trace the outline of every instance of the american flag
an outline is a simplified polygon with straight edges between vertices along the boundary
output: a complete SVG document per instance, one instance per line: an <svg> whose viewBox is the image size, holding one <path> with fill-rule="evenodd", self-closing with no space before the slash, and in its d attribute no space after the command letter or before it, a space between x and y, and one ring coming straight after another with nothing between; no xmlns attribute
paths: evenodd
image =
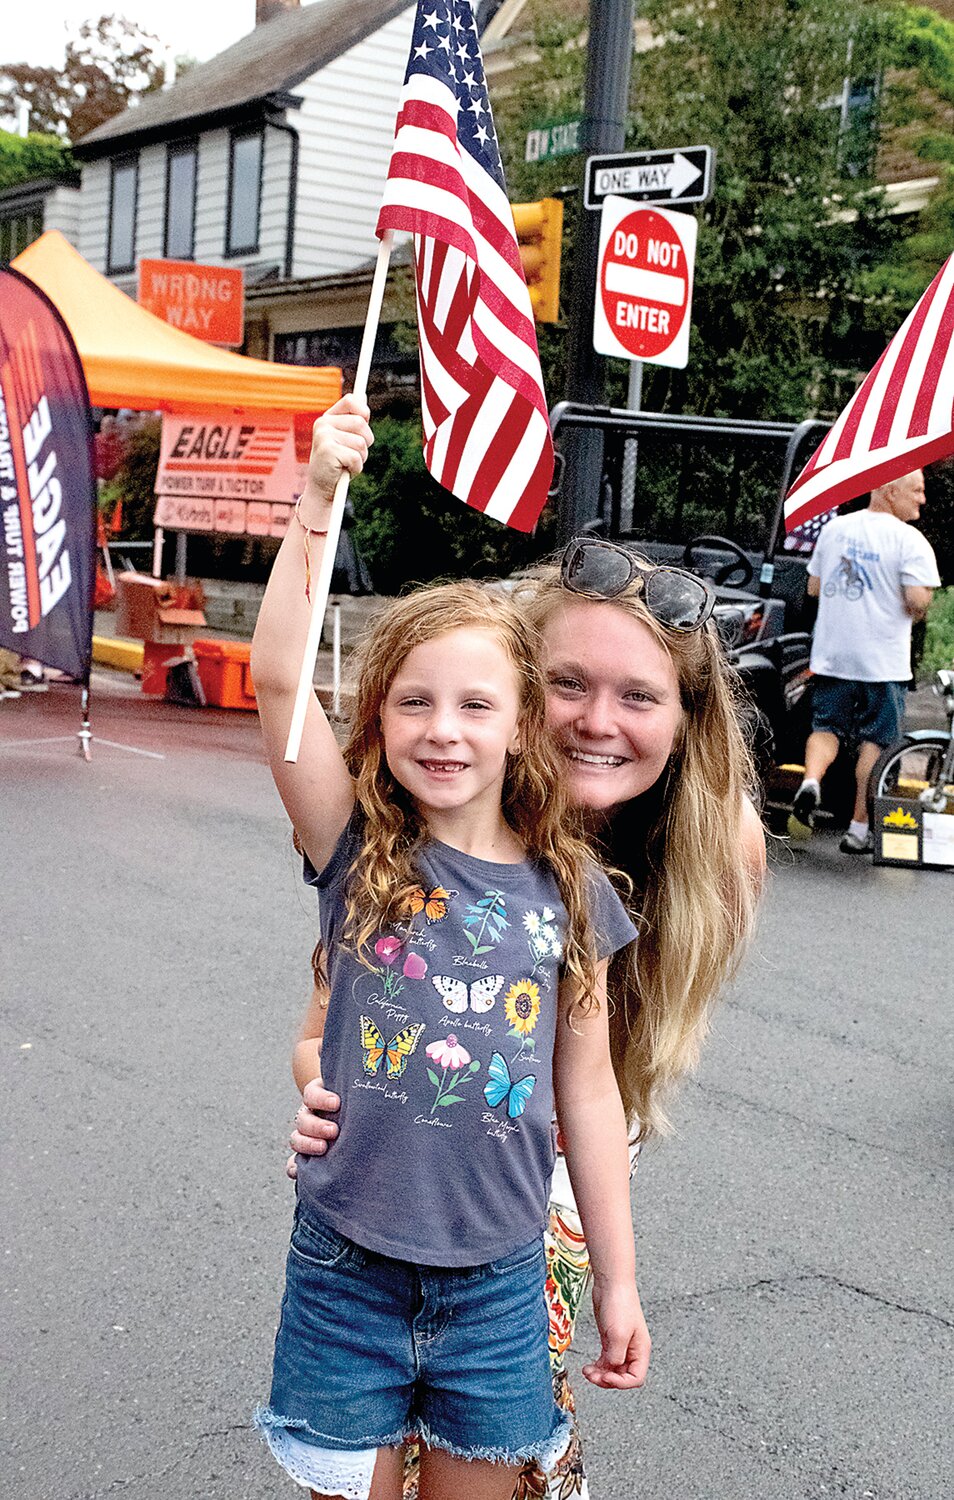
<svg viewBox="0 0 954 1500"><path fill-rule="evenodd" d="M505 185L481 59L475 16L468 0L433 0L418 5L388 178L376 232L403 231L413 233L418 315L425 462L433 477L464 502L520 530L531 530L542 510L552 478L554 458L533 318Z"/></svg>
<svg viewBox="0 0 954 1500"><path fill-rule="evenodd" d="M950 257L938 273L790 489L785 502L786 529L790 531L815 516L954 451L954 350L954 256Z"/></svg>
<svg viewBox="0 0 954 1500"><path fill-rule="evenodd" d="M822 513L792 528L787 534L783 543L783 551L799 554L811 554L825 525L838 513L836 508Z"/></svg>

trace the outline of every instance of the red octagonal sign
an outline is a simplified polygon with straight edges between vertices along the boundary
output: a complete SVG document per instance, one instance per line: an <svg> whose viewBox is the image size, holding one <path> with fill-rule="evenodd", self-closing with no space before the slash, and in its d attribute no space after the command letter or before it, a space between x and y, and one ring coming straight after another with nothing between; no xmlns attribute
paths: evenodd
<svg viewBox="0 0 954 1500"><path fill-rule="evenodd" d="M603 203L598 278L594 324L594 346L598 352L681 368L687 364L694 257L698 223L692 215L667 212L653 207L634 207L630 200L610 196Z"/></svg>

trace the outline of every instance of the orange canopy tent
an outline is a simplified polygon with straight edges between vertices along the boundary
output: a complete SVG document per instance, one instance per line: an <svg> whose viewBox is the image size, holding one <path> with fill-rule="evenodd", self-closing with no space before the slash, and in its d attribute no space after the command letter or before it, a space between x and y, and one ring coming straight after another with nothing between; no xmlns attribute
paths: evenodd
<svg viewBox="0 0 954 1500"><path fill-rule="evenodd" d="M290 366L254 359L211 346L167 324L137 304L94 269L58 231L46 232L10 263L44 291L57 308L73 336L84 370L93 406L176 412L216 409L317 414L327 409L341 394L341 369Z"/></svg>

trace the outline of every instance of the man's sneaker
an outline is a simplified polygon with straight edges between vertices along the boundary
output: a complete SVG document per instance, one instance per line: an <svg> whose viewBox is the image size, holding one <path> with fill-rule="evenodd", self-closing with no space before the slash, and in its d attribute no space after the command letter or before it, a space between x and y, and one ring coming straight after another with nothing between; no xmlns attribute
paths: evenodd
<svg viewBox="0 0 954 1500"><path fill-rule="evenodd" d="M814 816L820 802L820 792L813 784L803 784L796 794L788 826L790 837L805 839L810 834L814 826Z"/></svg>
<svg viewBox="0 0 954 1500"><path fill-rule="evenodd" d="M840 851L849 854L858 854L871 853L873 849L873 836L870 829L863 839L849 830L845 833L840 841L839 847Z"/></svg>

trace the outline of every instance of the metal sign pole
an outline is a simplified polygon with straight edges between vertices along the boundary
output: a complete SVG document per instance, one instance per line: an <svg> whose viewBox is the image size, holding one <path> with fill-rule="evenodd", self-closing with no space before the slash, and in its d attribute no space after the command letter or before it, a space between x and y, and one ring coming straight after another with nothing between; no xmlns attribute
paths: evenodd
<svg viewBox="0 0 954 1500"><path fill-rule="evenodd" d="M620 529L623 534L631 532L633 528L635 488L638 459L638 438L626 438L624 443L621 486ZM643 361L634 360L630 362L627 401L627 409L638 413L641 409Z"/></svg>
<svg viewBox="0 0 954 1500"><path fill-rule="evenodd" d="M581 147L586 154L619 152L624 146L633 48L634 0L590 0L588 59ZM594 352L592 337L592 307L595 292L600 232L599 219L585 208L581 186L574 267L574 286L569 337L566 399L595 406L605 401L605 360ZM559 503L558 532L561 542L569 539L598 514L602 468L602 440L599 433L567 430L560 444L565 463Z"/></svg>

